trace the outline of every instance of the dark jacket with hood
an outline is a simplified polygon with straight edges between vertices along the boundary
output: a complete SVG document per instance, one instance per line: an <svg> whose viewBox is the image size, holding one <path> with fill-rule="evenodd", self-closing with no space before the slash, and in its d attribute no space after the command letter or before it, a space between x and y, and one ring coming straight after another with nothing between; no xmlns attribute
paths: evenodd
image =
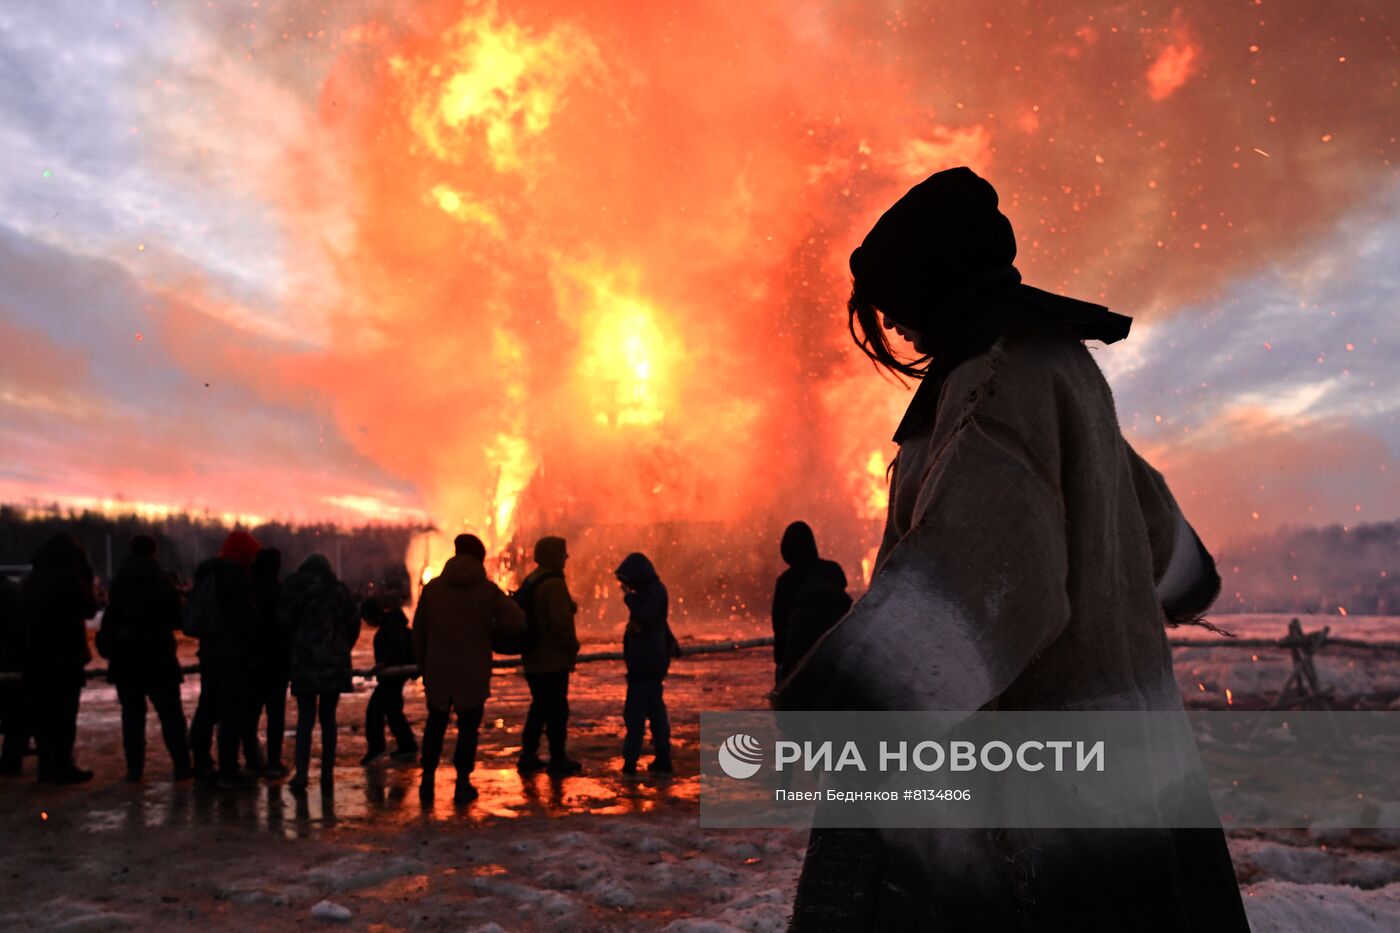
<svg viewBox="0 0 1400 933"><path fill-rule="evenodd" d="M784 670L795 664L825 631L835 624L850 606L852 602L845 592L847 581L844 571L838 563L820 558L812 529L804 521L789 524L782 538L780 552L789 568L780 575L775 586L772 609L775 663Z"/></svg>
<svg viewBox="0 0 1400 933"><path fill-rule="evenodd" d="M534 553L538 566L526 579L525 584L534 584L531 609L539 637L537 643L522 656L524 673L552 673L573 671L580 648L575 622L577 605L572 598L563 574L566 546L563 538L545 537L538 544Z"/></svg>
<svg viewBox="0 0 1400 933"><path fill-rule="evenodd" d="M614 572L619 580L632 589L623 595L630 614L623 640L623 648L628 680L638 682L659 681L667 675L675 642L668 623L668 593L649 559L641 553L631 553Z"/></svg>
<svg viewBox="0 0 1400 933"><path fill-rule="evenodd" d="M56 535L38 549L31 560L32 569L21 584L27 639L25 666L27 675L54 681L82 683L84 667L91 658L85 622L96 614L98 607L92 586L93 572L79 545L68 535Z"/></svg>
<svg viewBox="0 0 1400 933"><path fill-rule="evenodd" d="M519 637L525 630L525 612L488 577L481 561L468 556L456 556L448 560L441 574L424 586L415 615L412 636L413 651L422 673L425 693L429 706L439 710L470 709L483 704L490 694L493 642L500 637Z"/></svg>
<svg viewBox="0 0 1400 933"><path fill-rule="evenodd" d="M147 687L181 682L183 678L177 654L175 634L182 621L182 600L174 581L153 556L132 555L124 560L111 587L109 599L97 638L97 649L109 660L108 679L114 684Z"/></svg>
<svg viewBox="0 0 1400 933"><path fill-rule="evenodd" d="M313 554L283 583L282 612L292 627L291 691L294 695L344 693L353 689L351 653L360 633L359 606L343 582L336 578L328 560L323 555Z"/></svg>

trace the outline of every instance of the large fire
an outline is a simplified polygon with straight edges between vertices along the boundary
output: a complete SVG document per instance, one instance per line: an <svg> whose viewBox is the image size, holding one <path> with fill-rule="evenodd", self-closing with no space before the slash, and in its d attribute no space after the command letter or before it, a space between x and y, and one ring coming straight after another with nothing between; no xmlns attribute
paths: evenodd
<svg viewBox="0 0 1400 933"><path fill-rule="evenodd" d="M1285 34L1269 35L1278 59L1247 51L1263 27L1254 8L1198 14L1067 7L1054 13L988 4L919 4L885 12L785 0L774 4L467 3L439 0L403 13L369 2L336 32L306 148L316 172L289 171L282 193L292 255L334 273L296 297L323 307L329 331L324 347L283 370L286 383L322 391L344 436L389 471L412 480L436 526L406 557L419 580L436 571L460 531L480 534L507 582L525 568L536 535L566 532L577 560L597 559L580 592L608 592L606 569L632 546L661 550L663 568L738 589L733 574L777 569L777 538L786 522L803 517L853 577L867 577L885 503L889 437L907 396L873 374L845 335L846 255L885 205L930 172L965 163L992 178L1021 237L1019 264L1028 282L1106 303L1141 317L1207 294L1245 257L1295 242L1363 193L1335 183L1338 174L1375 171L1390 125L1349 119L1354 145L1331 143L1340 116L1296 83ZM1236 96L1262 82L1258 110L1242 118ZM1371 42L1368 31L1348 28L1351 44ZM1271 197L1288 171L1289 198Z"/></svg>

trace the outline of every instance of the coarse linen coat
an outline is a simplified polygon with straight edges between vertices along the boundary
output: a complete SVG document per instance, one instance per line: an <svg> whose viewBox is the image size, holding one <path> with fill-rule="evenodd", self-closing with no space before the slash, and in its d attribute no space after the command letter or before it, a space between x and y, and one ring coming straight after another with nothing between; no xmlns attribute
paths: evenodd
<svg viewBox="0 0 1400 933"><path fill-rule="evenodd" d="M780 686L773 700L783 710L1183 710L1163 623L1197 617L1219 591L1214 566L1157 473L1121 437L1109 388L1085 345L1058 321L1019 320L982 350L924 381L900 430L887 522L870 588ZM1002 830L835 831L815 867L820 829L808 856L814 886L824 877L848 889L829 898L827 906L865 897L864 916L894 929L1077 929L1248 930L1229 856L1220 830ZM813 929L838 920L819 903L806 910L801 888L794 928Z"/></svg>

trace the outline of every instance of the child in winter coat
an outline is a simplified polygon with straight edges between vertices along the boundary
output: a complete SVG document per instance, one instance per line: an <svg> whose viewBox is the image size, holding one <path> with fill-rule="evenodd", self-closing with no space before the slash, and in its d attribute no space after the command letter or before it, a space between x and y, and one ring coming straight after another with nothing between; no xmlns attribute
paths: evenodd
<svg viewBox="0 0 1400 933"><path fill-rule="evenodd" d="M392 756L395 760L412 761L418 754L418 743L404 712L403 686L411 678L406 675L380 675L367 705L365 730L367 750L360 763L366 765L386 755L385 725L392 733L398 746ZM416 664L407 616L400 605L385 606L385 602L393 602L388 593L383 597L365 599L360 616L372 627L377 629L373 642L375 662L377 670Z"/></svg>

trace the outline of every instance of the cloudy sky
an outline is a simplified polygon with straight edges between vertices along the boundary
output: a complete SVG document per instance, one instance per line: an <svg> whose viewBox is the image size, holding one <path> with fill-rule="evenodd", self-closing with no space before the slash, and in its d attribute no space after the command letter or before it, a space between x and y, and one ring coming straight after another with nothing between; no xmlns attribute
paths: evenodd
<svg viewBox="0 0 1400 933"><path fill-rule="evenodd" d="M814 510L833 520L878 510L875 480L907 393L870 372L844 335L845 258L883 207L931 171L966 163L993 181L1016 228L1027 282L1104 302L1137 319L1129 341L1095 351L1114 388L1125 435L1162 468L1210 541L1295 524L1400 518L1400 327L1399 58L1385 4L1139 4L693 4L671 12L604 3L13 2L0 11L0 501L124 502L250 515L359 521L420 516L504 535L527 507L542 516L726 519Z"/></svg>

